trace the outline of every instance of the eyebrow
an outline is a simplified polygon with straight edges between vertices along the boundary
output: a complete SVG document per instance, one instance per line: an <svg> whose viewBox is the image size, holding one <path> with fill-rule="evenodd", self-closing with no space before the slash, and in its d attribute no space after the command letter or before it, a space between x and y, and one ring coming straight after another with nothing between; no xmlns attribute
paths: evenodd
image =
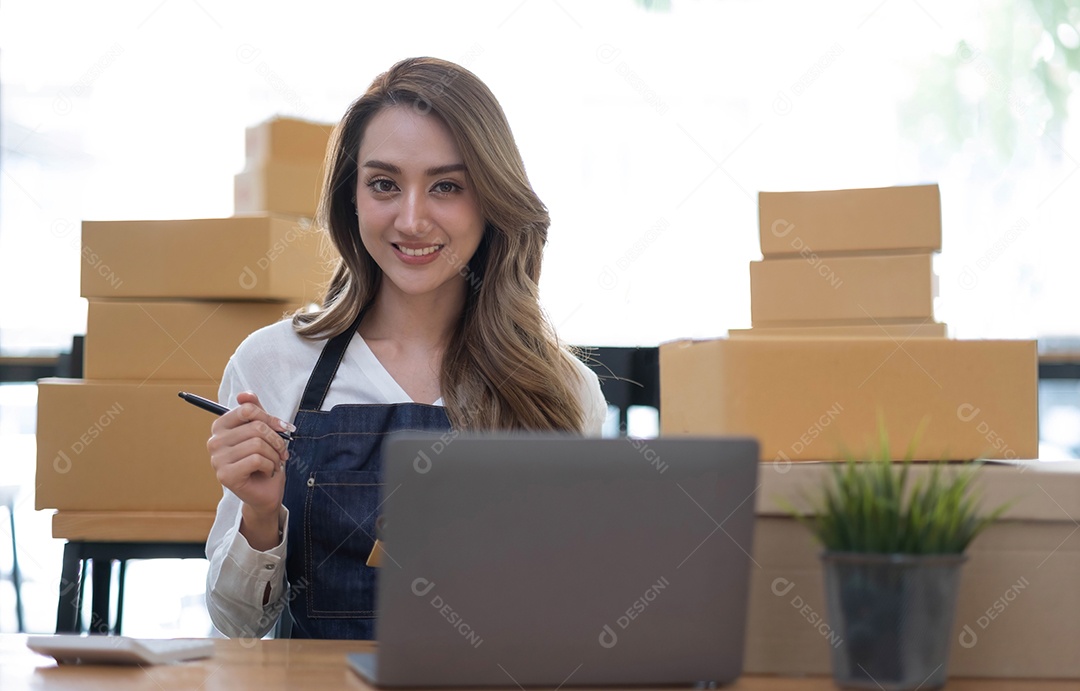
<svg viewBox="0 0 1080 691"><path fill-rule="evenodd" d="M466 171L466 166L462 163L455 163L430 168L425 171L427 176L436 176L451 172ZM377 160L369 160L363 164L363 168L374 168L383 170L395 174L401 174L401 170L398 166L385 162Z"/></svg>

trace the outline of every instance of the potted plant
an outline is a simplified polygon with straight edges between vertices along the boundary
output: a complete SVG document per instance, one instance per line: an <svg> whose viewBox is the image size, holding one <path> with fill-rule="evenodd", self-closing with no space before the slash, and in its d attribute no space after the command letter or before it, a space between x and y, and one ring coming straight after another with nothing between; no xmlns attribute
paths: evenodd
<svg viewBox="0 0 1080 691"><path fill-rule="evenodd" d="M824 546L823 561L827 618L844 642L831 651L834 681L842 688L898 690L935 689L944 687L961 567L966 559L964 551L976 536L1005 511L1007 504L981 515L972 485L976 465L955 469L936 462L909 485L915 442L901 464L891 462L887 437L883 429L879 432L880 448L870 459L860 462L851 457L832 467L829 484L809 515L793 512Z"/></svg>

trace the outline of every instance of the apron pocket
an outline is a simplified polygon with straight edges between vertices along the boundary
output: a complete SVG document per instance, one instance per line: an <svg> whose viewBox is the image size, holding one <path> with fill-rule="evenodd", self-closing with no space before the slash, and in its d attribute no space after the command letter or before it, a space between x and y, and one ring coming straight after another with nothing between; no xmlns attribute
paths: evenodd
<svg viewBox="0 0 1080 691"><path fill-rule="evenodd" d="M375 618L376 569L365 565L374 545L381 482L378 471L318 471L309 474L305 501L304 536L305 573L308 579L308 616L315 618Z"/></svg>

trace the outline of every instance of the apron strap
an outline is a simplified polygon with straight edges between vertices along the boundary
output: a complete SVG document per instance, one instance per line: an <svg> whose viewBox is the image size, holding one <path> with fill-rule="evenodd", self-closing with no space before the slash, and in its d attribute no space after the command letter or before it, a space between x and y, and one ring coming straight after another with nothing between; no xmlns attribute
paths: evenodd
<svg viewBox="0 0 1080 691"><path fill-rule="evenodd" d="M349 328L338 335L328 340L323 349L316 364L309 377L298 410L320 411L322 407L330 386L347 349L367 310L366 306L359 311L356 318Z"/></svg>

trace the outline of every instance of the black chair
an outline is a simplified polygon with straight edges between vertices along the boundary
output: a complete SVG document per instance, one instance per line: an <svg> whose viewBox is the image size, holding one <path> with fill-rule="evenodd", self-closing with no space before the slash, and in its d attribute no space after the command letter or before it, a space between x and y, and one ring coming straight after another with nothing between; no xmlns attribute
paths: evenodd
<svg viewBox="0 0 1080 691"><path fill-rule="evenodd" d="M619 408L619 434L626 434L628 422L628 411L631 406L649 406L659 410L659 364L657 347L580 347L587 356L586 362L598 375L603 393L609 404Z"/></svg>
<svg viewBox="0 0 1080 691"><path fill-rule="evenodd" d="M120 635L122 631L123 605L127 560L135 559L184 558L204 558L205 543L167 542L115 542L70 540L65 544L56 621L56 633L83 633ZM114 623L110 616L111 606L110 597L113 561L119 561L117 615ZM86 581L90 578L92 585L91 616L88 625L84 627L82 611Z"/></svg>

